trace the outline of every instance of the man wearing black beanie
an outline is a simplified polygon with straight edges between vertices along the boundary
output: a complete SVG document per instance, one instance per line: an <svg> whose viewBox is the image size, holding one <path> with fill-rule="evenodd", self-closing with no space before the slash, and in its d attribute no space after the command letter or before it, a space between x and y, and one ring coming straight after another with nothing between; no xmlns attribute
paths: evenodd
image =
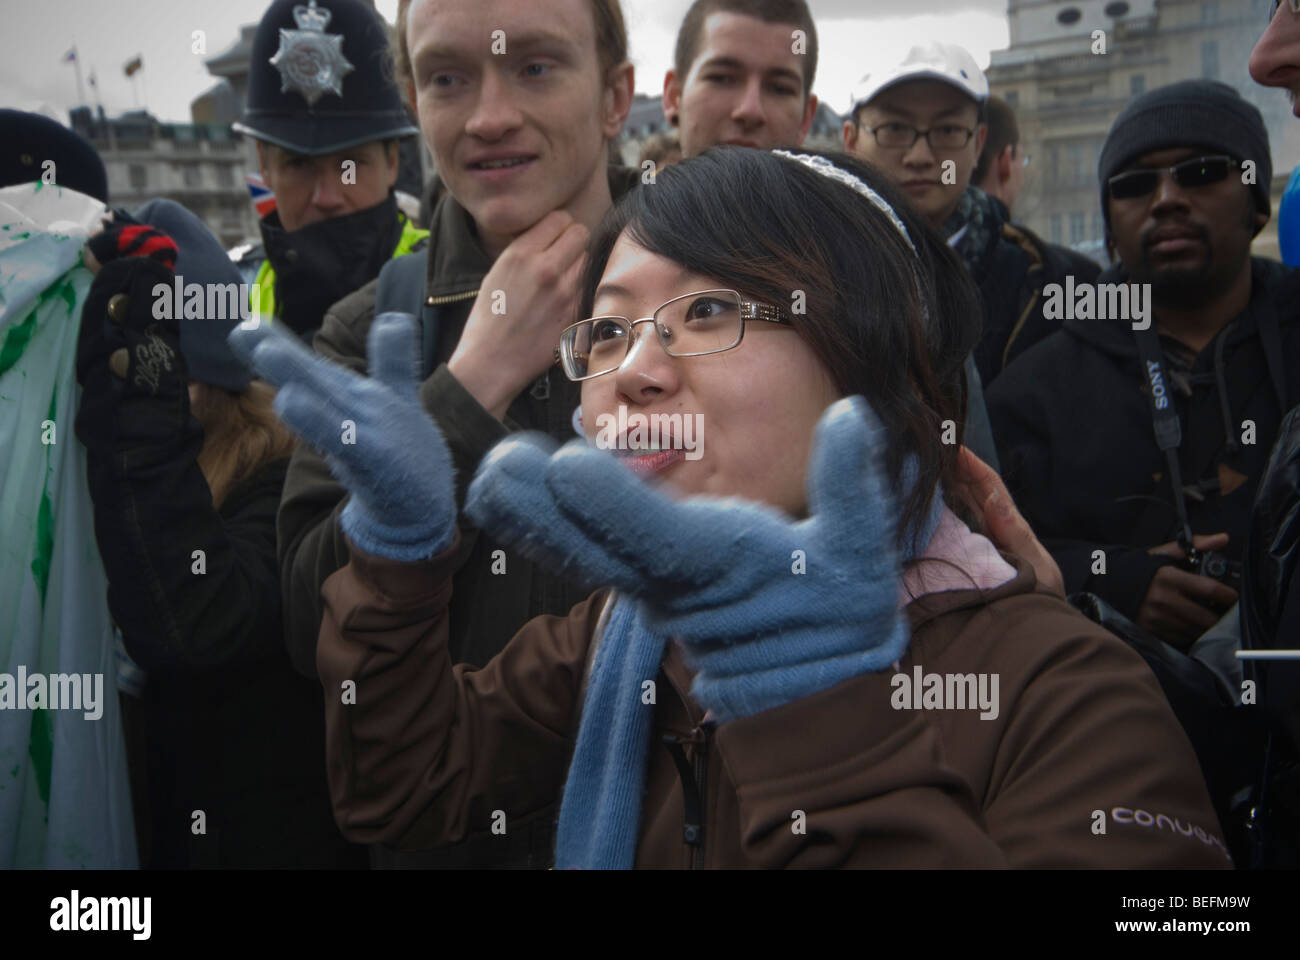
<svg viewBox="0 0 1300 960"><path fill-rule="evenodd" d="M40 181L75 190L107 203L107 177L104 164L93 146L77 133L54 120L39 114L9 109L0 109L0 140L5 146L0 152L0 187Z"/></svg>
<svg viewBox="0 0 1300 960"><path fill-rule="evenodd" d="M1216 622L1237 597L1235 586L1254 491L1282 416L1300 394L1300 303L1277 295L1289 271L1278 263L1250 257L1250 243L1270 217L1268 190L1272 171L1267 133L1259 112L1227 85L1197 79L1160 88L1134 100L1115 120L1099 159L1099 178L1109 246L1117 260L1096 285L1054 291L1064 327L1013 363L988 393L988 405L1008 484L1026 516L1061 566L1068 592L1089 590L1166 641L1185 647Z"/></svg>

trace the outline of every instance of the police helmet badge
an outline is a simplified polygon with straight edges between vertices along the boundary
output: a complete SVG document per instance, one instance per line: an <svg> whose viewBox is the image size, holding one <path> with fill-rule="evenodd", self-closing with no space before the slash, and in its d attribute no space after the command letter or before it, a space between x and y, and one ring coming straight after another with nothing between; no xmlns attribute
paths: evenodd
<svg viewBox="0 0 1300 960"><path fill-rule="evenodd" d="M310 6L295 6L292 11L299 30L280 29L280 47L270 62L280 72L282 79L281 92L295 91L303 96L310 108L328 91L342 97L342 78L355 68L344 56L342 50L343 35L324 33L332 16L331 12L317 6L316 0L310 0Z"/></svg>

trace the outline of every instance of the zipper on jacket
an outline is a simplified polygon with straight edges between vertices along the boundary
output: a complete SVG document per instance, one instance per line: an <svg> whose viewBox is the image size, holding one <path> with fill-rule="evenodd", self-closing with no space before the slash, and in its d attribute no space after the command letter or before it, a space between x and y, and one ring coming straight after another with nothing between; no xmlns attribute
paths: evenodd
<svg viewBox="0 0 1300 960"><path fill-rule="evenodd" d="M440 296L429 296L425 298L425 306L439 306L474 298L478 296L480 290L476 289L471 291Z"/></svg>
<svg viewBox="0 0 1300 960"><path fill-rule="evenodd" d="M698 801L700 806L701 828L705 809L706 783L706 774L707 770L706 757L708 742L708 728L702 725L696 727L692 732L693 737L698 736L695 746L694 753ZM704 852L701 835L701 842L695 845L692 868L699 869L704 866Z"/></svg>
<svg viewBox="0 0 1300 960"><path fill-rule="evenodd" d="M684 815L683 840L692 850L692 869L698 869L704 865L703 836L704 788L705 784L707 731L704 727L695 727L687 737L680 738L671 734L664 735L662 739L674 762L682 785ZM684 743L692 745L692 756L689 761L683 748Z"/></svg>
<svg viewBox="0 0 1300 960"><path fill-rule="evenodd" d="M688 759L683 748L683 743L691 742L690 738L680 738L671 734L664 734L662 740L674 763L682 786L684 819L683 828L683 842L692 849L692 866L698 865L698 853L702 839L702 811L697 773Z"/></svg>

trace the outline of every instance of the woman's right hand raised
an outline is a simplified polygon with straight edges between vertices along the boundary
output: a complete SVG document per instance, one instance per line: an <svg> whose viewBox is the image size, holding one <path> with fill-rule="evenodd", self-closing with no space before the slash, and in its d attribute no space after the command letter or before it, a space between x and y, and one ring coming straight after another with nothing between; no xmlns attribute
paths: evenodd
<svg viewBox="0 0 1300 960"><path fill-rule="evenodd" d="M454 541L457 515L452 461L443 436L419 401L419 351L414 320L406 314L386 313L376 317L368 333L367 353L371 377L362 376L314 353L280 323L256 321L237 325L228 338L232 348L254 368L258 376L279 387L273 406L278 417L323 455L334 476L352 494L341 515L342 529L361 551L409 563L443 552Z"/></svg>

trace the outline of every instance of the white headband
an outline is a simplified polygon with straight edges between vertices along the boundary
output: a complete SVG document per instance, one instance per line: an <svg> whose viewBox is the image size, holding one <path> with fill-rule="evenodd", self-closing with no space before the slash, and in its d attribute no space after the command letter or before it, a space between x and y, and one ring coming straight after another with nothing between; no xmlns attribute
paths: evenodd
<svg viewBox="0 0 1300 960"><path fill-rule="evenodd" d="M876 207L885 214L919 259L919 254L905 226L892 206L880 195L860 179L852 174L836 166L824 157L806 154L796 154L786 150L772 150L774 154L797 161L823 175L846 185L865 197Z"/></svg>

